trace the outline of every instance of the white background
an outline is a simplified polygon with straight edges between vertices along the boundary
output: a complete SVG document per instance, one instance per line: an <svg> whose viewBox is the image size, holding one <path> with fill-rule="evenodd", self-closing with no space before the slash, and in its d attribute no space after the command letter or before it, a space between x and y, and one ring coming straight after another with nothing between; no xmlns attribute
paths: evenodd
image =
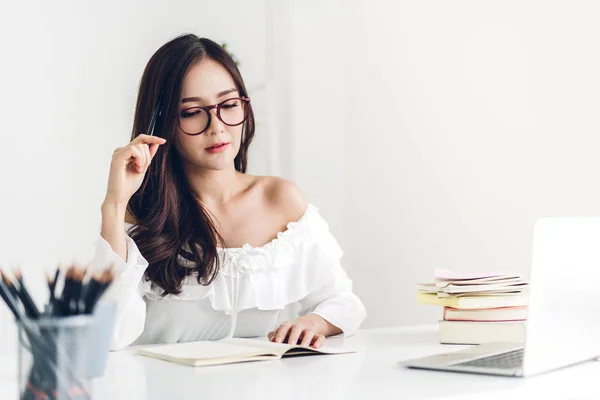
<svg viewBox="0 0 600 400"><path fill-rule="evenodd" d="M250 161L251 173L281 175L296 182L310 201L319 207L345 251L344 263L369 314L365 328L435 322L440 311L414 303L415 282L431 280L434 267L465 269L512 269L526 274L530 263L532 227L537 216L600 215L599 151L600 58L598 50L600 3L592 1L347 1L337 0L208 2L195 0L159 1L38 1L2 3L0 14L0 118L0 266L22 264L40 299L45 295L39 272L60 262L90 260L99 229L101 204L112 150L127 143L130 134L136 91L145 63L158 47L180 33L191 32L226 43L239 60L260 120ZM7 333L8 313L0 306L0 337Z"/></svg>

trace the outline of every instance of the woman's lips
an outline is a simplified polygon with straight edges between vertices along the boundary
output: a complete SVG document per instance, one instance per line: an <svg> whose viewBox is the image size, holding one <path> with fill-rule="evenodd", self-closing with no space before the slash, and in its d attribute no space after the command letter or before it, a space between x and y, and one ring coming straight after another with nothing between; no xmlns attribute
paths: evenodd
<svg viewBox="0 0 600 400"><path fill-rule="evenodd" d="M221 144L207 148L205 150L210 153L217 153L222 152L228 147L229 143L221 143Z"/></svg>

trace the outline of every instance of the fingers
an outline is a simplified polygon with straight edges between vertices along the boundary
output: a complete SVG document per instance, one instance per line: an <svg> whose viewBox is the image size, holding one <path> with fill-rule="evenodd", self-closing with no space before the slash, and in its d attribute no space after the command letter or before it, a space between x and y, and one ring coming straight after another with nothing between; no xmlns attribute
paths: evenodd
<svg viewBox="0 0 600 400"><path fill-rule="evenodd" d="M299 344L306 347L311 346L315 348L322 346L325 340L325 336L318 334L311 329L306 328L303 324L288 322L283 322L279 328L273 331L268 334L268 339L276 343L288 343L294 345Z"/></svg>
<svg viewBox="0 0 600 400"><path fill-rule="evenodd" d="M138 172L142 172L146 169L148 162L146 152L145 146L146 148L147 146L143 144L138 144L131 146L136 148L139 154L141 155L139 165L136 162L136 167Z"/></svg>
<svg viewBox="0 0 600 400"><path fill-rule="evenodd" d="M134 146L127 146L126 149L128 148L129 150L129 156L130 164L132 164L137 172L142 172L143 164L143 157L142 153L138 147Z"/></svg>
<svg viewBox="0 0 600 400"><path fill-rule="evenodd" d="M321 347L324 343L326 339L324 335L318 334L313 337L314 341L312 345L312 347L316 349Z"/></svg>
<svg viewBox="0 0 600 400"><path fill-rule="evenodd" d="M147 169L149 166L152 159L149 148L149 146L145 145L141 145L143 149L145 158L145 162L144 169Z"/></svg>
<svg viewBox="0 0 600 400"><path fill-rule="evenodd" d="M149 166L150 162L156 154L160 145L166 143L166 139L158 137L140 134L129 144L137 146L142 146L145 148L143 152L145 156L144 163L144 170Z"/></svg>
<svg viewBox="0 0 600 400"><path fill-rule="evenodd" d="M314 336L315 338L315 333L311 330L305 330L303 333L303 337L301 342L300 345L306 347L310 346L313 341Z"/></svg>
<svg viewBox="0 0 600 400"><path fill-rule="evenodd" d="M153 159L158 150L158 149L160 145L155 143L156 144L151 144L149 147L150 159Z"/></svg>
<svg viewBox="0 0 600 400"><path fill-rule="evenodd" d="M287 343L294 345L296 345L297 344L301 334L302 334L305 329L302 325L297 324L292 326Z"/></svg>
<svg viewBox="0 0 600 400"><path fill-rule="evenodd" d="M130 151L131 153L129 161L134 163L135 169L138 173L145 172L149 166L152 159L152 155L149 147L145 144L131 144L128 146L131 150Z"/></svg>
<svg viewBox="0 0 600 400"><path fill-rule="evenodd" d="M289 322L286 322L282 323L280 327L279 327L275 336L275 342L278 343L282 343L286 337L291 327L291 323Z"/></svg>
<svg viewBox="0 0 600 400"><path fill-rule="evenodd" d="M113 159L128 166L132 165L136 172L141 173L146 171L157 152L160 145L166 143L166 139L142 134L139 135L126 146L124 147L115 149L113 155Z"/></svg>
<svg viewBox="0 0 600 400"><path fill-rule="evenodd" d="M131 141L131 144L148 144L146 145L156 144L160 145L166 143L166 139L154 136L152 136L144 134L141 134L137 136Z"/></svg>

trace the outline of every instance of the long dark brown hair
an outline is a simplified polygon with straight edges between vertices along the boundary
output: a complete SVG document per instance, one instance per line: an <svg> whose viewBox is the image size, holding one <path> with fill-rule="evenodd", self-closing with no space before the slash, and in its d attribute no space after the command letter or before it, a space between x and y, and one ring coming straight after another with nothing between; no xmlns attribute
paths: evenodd
<svg viewBox="0 0 600 400"><path fill-rule="evenodd" d="M196 271L199 284L208 285L216 278L220 265L217 249L223 242L208 213L196 199L184 174L180 157L175 145L178 107L184 78L190 67L205 59L211 59L223 66L232 77L240 96L248 97L247 91L241 75L233 59L223 47L208 39L186 34L173 39L156 51L147 64L140 83L133 126L132 139L147 130L160 95L162 99L162 115L157 119L154 135L165 138L167 142L159 148L147 172L141 187L130 199L128 209L137 222L129 233L149 265L145 277L163 290L163 294L180 294L182 279ZM242 129L240 149L234 161L235 170L245 173L247 166L248 148L254 136L255 124L253 112L249 106L249 115Z"/></svg>

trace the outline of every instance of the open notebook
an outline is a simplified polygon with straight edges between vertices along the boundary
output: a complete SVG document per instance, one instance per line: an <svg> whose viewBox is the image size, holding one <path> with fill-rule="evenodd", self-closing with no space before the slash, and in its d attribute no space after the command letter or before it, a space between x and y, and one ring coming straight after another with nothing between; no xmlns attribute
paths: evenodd
<svg viewBox="0 0 600 400"><path fill-rule="evenodd" d="M200 341L170 344L139 348L137 352L141 355L191 366L205 366L255 361L279 359L285 357L307 355L355 353L355 350L344 348L323 348L315 349L294 345L275 343L266 340L235 338L216 341Z"/></svg>

